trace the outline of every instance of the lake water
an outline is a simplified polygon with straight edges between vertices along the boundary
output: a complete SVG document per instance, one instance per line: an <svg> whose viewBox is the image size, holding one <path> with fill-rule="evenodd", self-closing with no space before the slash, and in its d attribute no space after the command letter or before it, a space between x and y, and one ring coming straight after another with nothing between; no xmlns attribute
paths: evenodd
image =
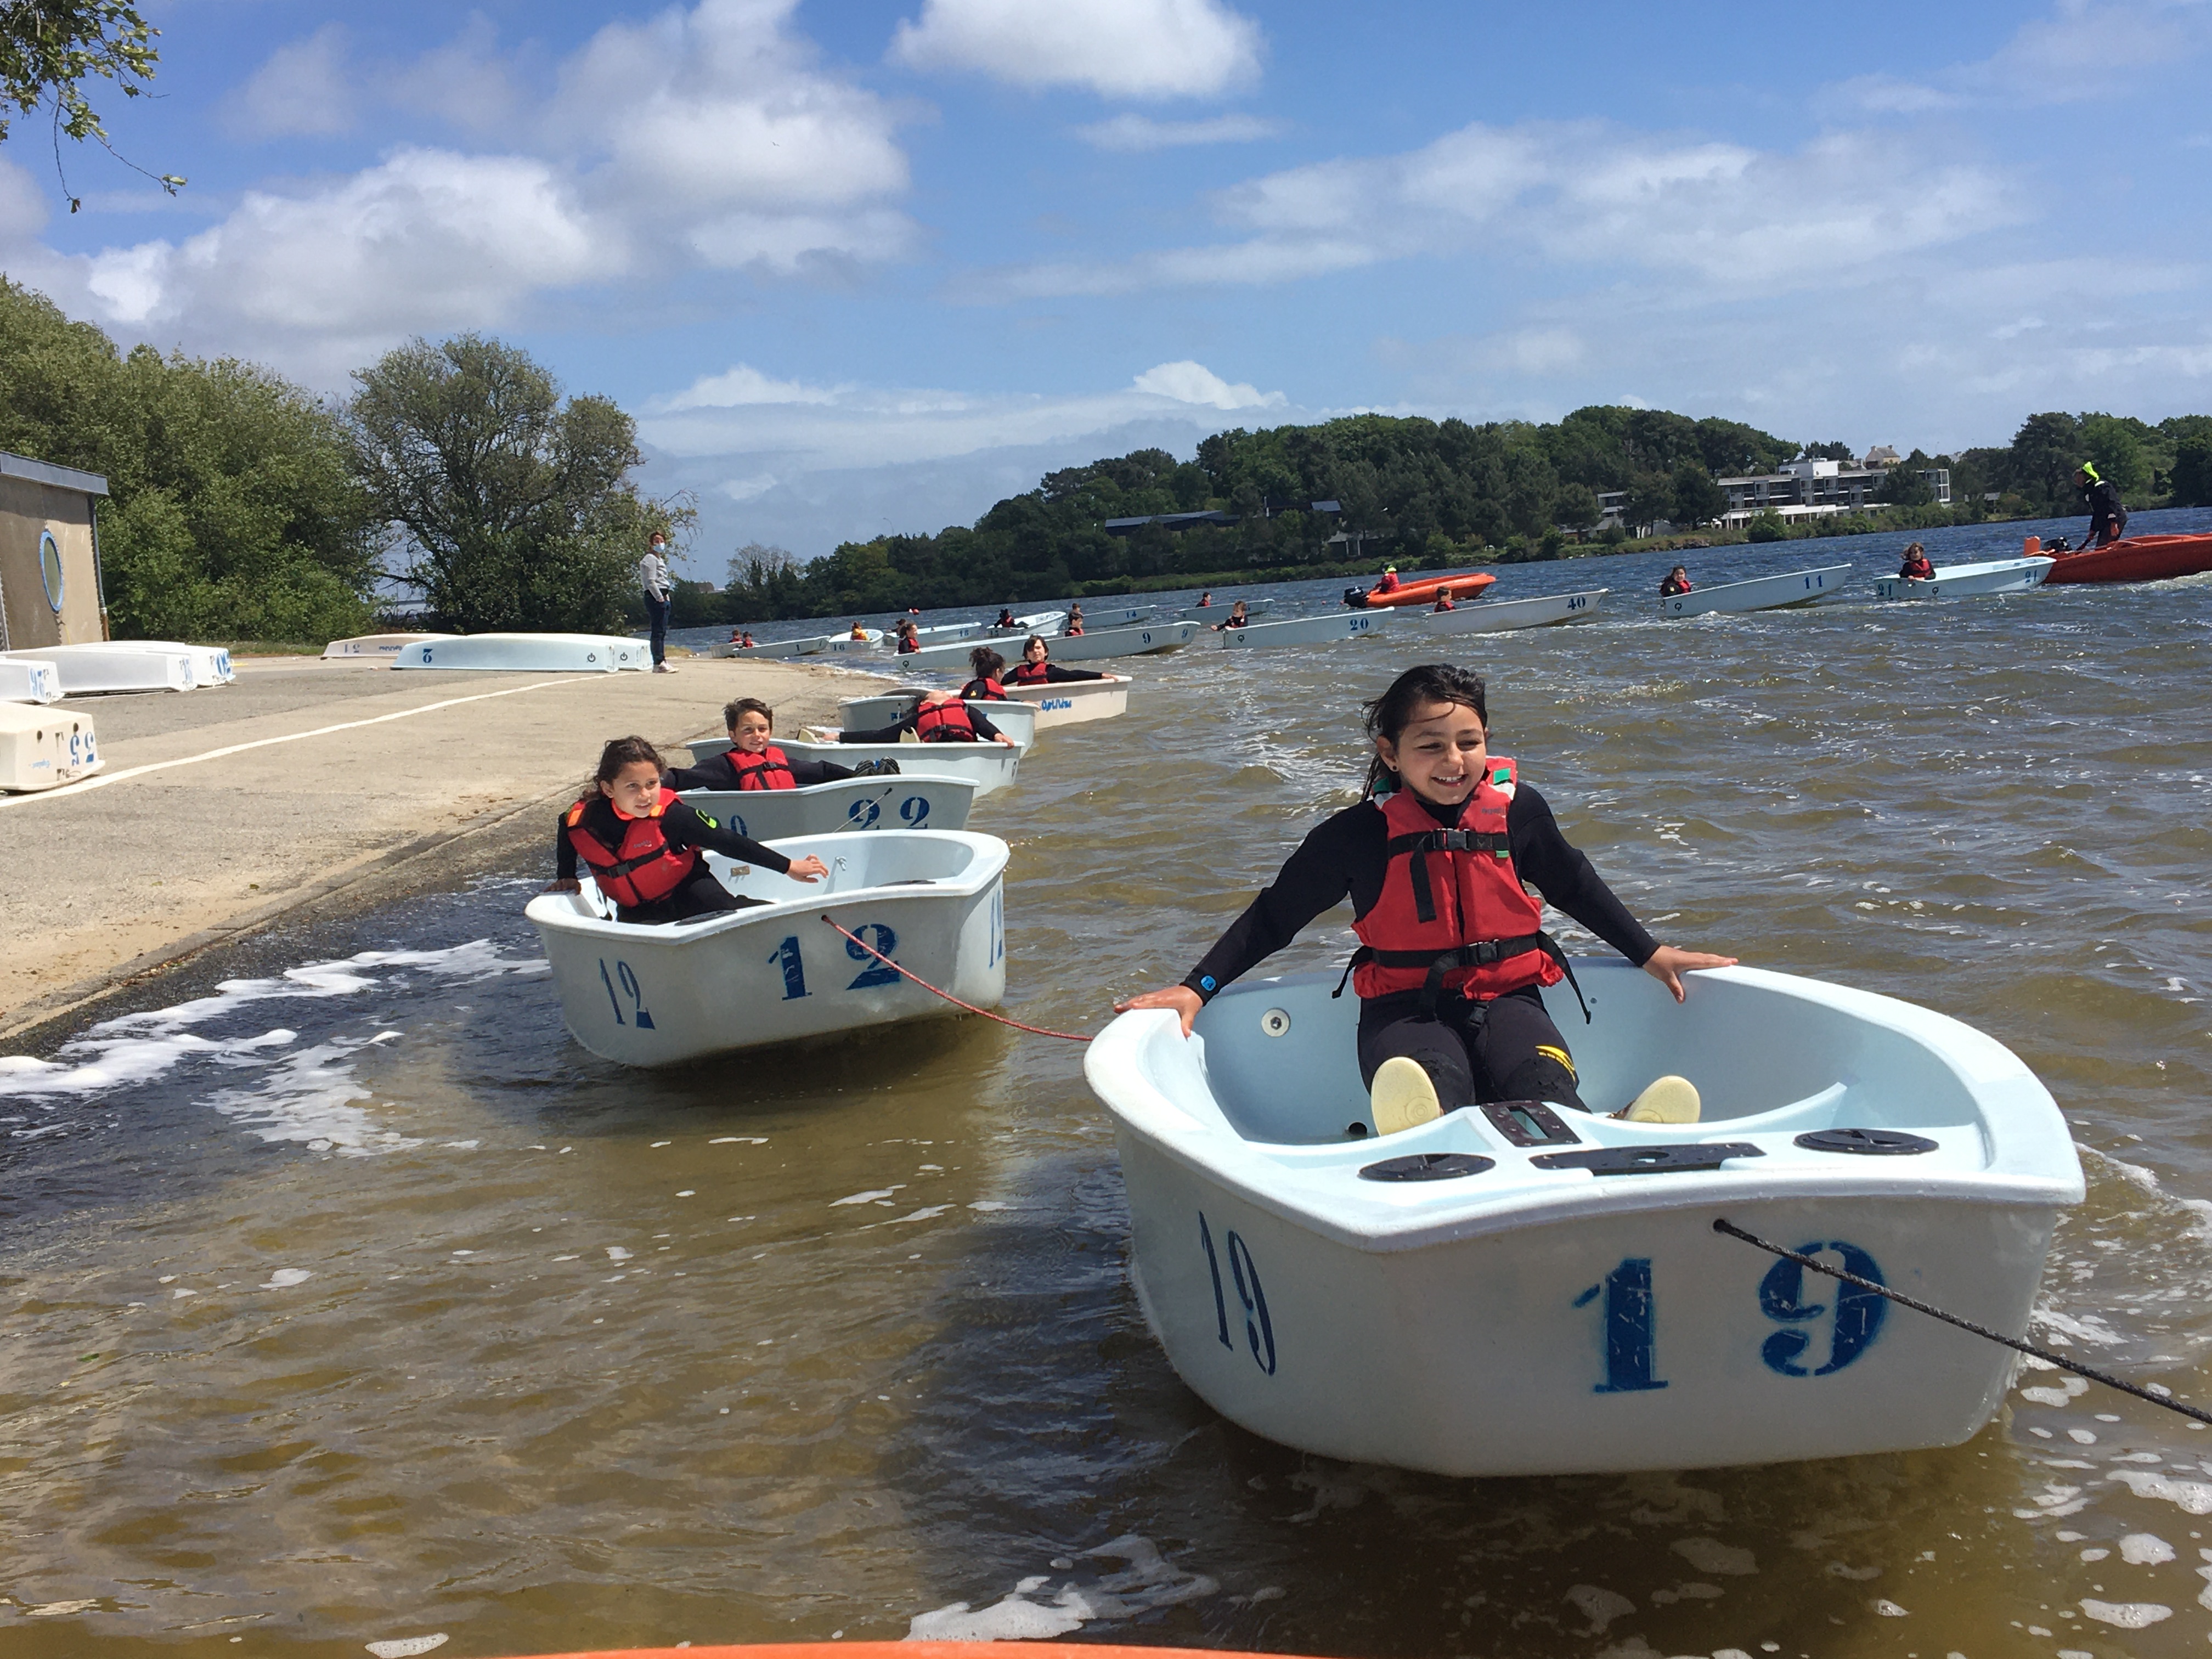
<svg viewBox="0 0 2212 1659"><path fill-rule="evenodd" d="M1146 1331L1126 1279L1127 1214L1109 1123L1080 1081L1080 1048L968 1019L647 1075L599 1062L568 1042L522 902L550 871L536 861L343 926L270 936L59 1050L0 1064L9 1234L0 1387L1 1642L8 1653L358 1654L368 1641L445 1632L453 1656L649 1644L1022 1633L1361 1656L2199 1654L2212 1631L2212 1432L2108 1391L2031 1370L2000 1420L1957 1449L1789 1466L1613 1478L1456 1481L1310 1459L1230 1427L1182 1387ZM2015 1048L2051 1087L2082 1146L2090 1196L2061 1226L2036 1334L2100 1365L2212 1400L2212 579L1906 606L1847 598L1814 610L1661 624L1651 603L1665 556L1500 568L1498 598L1609 585L1598 622L1467 641L1456 654L1489 674L1496 740L1661 937L1897 995L1956 1014ZM1095 1030L1114 993L1177 979L1313 822L1357 796L1357 704L1419 654L1385 636L1304 650L1139 658L1127 717L1053 732L973 823L1010 842L1008 1013L1049 1027ZM1887 574L1902 536L1690 556L1700 582L1846 560ZM2016 550L2010 527L1924 536L1939 564ZM1349 916L1334 916L1279 960L1304 969L1341 960ZM1281 614L1332 603L1334 582L1289 586ZM2212 526L2202 513L2142 515L2139 531Z"/></svg>

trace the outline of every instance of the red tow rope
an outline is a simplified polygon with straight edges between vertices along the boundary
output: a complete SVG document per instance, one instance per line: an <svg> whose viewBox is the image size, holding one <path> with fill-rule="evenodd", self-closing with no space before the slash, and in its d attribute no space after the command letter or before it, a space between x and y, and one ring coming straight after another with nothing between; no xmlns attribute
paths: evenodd
<svg viewBox="0 0 2212 1659"><path fill-rule="evenodd" d="M857 935L838 924L825 912L819 918L855 946L929 992L962 1009L1027 1033L1078 1042L1089 1042L1093 1037L1029 1025L968 1003L936 987L866 943Z"/></svg>

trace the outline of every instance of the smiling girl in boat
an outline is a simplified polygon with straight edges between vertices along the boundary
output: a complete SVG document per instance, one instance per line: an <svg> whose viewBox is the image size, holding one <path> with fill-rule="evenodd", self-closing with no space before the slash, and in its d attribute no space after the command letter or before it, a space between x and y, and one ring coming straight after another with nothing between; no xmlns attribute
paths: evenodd
<svg viewBox="0 0 2212 1659"><path fill-rule="evenodd" d="M1097 681L1109 678L1103 672L1067 668L1048 661L1049 643L1042 637L1032 634L1024 647L1022 664L1012 671L1010 682L1021 686L1079 681Z"/></svg>
<svg viewBox="0 0 2212 1659"><path fill-rule="evenodd" d="M1290 943L1304 926L1350 896L1361 945L1346 971L1362 1002L1357 1046L1378 1133L1395 1133L1479 1100L1539 1099L1583 1109L1569 1047L1546 1010L1540 989L1570 976L1562 951L1540 925L1547 899L1684 999L1683 971L1731 965L1735 958L1664 946L1653 939L1563 835L1543 797L1519 780L1512 761L1489 754L1485 683L1478 674L1447 664L1408 669L1364 712L1374 749L1364 799L1318 825L1180 986L1140 994L1116 1007L1173 1009L1188 1036L1198 1011L1219 990ZM1694 1087L1671 1076L1654 1082L1621 1115L1638 1121L1696 1121L1699 1107Z"/></svg>
<svg viewBox="0 0 2212 1659"><path fill-rule="evenodd" d="M617 904L618 921L654 925L767 902L731 894L701 862L702 848L810 883L827 874L823 860L811 855L796 861L725 826L661 789L662 759L648 740L633 735L605 744L592 790L562 814L556 841L556 878L548 891L580 891L579 860L589 868L599 890Z"/></svg>
<svg viewBox="0 0 2212 1659"><path fill-rule="evenodd" d="M662 775L663 788L672 791L769 790L803 787L854 776L857 771L836 763L808 759L790 760L773 741L773 710L758 698L744 697L732 702L722 710L732 748L693 767L672 769Z"/></svg>

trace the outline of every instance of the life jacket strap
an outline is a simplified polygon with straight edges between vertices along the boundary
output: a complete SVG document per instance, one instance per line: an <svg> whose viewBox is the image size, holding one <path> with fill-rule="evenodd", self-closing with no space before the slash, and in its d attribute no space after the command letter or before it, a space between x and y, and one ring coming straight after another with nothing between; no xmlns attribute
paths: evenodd
<svg viewBox="0 0 2212 1659"><path fill-rule="evenodd" d="M1423 1014L1433 1017L1447 975L1460 969L1488 965L1532 951L1540 951L1559 967L1565 979L1573 991L1588 1024L1593 1018L1568 957L1552 935L1540 932L1507 939L1476 940L1441 953L1419 950L1382 950L1363 945L1353 952L1331 998L1339 998L1354 970L1364 963L1388 968L1426 968L1427 976L1421 988Z"/></svg>
<svg viewBox="0 0 2212 1659"><path fill-rule="evenodd" d="M1489 852L1502 857L1509 854L1509 837L1506 833L1454 829L1441 829L1390 838L1386 843L1386 858L1410 854L1409 876L1415 901L1417 920L1423 923L1434 922L1437 914L1426 859L1428 852Z"/></svg>

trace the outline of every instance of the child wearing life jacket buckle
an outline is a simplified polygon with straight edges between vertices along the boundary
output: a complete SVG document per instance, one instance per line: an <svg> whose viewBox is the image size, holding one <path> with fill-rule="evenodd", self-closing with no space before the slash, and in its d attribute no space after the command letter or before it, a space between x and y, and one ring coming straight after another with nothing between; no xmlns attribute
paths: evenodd
<svg viewBox="0 0 2212 1659"><path fill-rule="evenodd" d="M855 769L818 759L790 759L773 741L774 710L759 698L740 697L726 705L722 712L732 746L693 767L671 769L661 779L665 790L718 793L737 790L772 790L805 787L884 769L897 770L896 762L868 763Z"/></svg>
<svg viewBox="0 0 2212 1659"><path fill-rule="evenodd" d="M606 744L591 790L562 813L556 837L556 878L547 891L579 891L579 864L588 868L600 890L617 904L619 921L650 925L767 902L727 891L702 862L702 849L811 883L828 874L827 866L813 854L796 861L732 830L661 788L662 759L650 741L635 735Z"/></svg>
<svg viewBox="0 0 2212 1659"><path fill-rule="evenodd" d="M1583 1110L1570 1047L1544 1006L1540 989L1567 976L1563 954L1540 925L1547 899L1684 999L1683 972L1731 965L1735 959L1657 944L1563 835L1548 805L1510 761L1489 753L1485 681L1477 674L1447 664L1408 669L1365 712L1373 748L1366 798L1311 830L1279 872L1179 985L1133 996L1115 1007L1173 1009L1187 1036L1203 1005L1349 896L1361 945L1348 971L1361 1003L1358 1052L1377 1133L1391 1133L1478 1101L1535 1098ZM1697 1091L1685 1079L1658 1079L1619 1115L1632 1121L1690 1122L1700 1115Z"/></svg>

